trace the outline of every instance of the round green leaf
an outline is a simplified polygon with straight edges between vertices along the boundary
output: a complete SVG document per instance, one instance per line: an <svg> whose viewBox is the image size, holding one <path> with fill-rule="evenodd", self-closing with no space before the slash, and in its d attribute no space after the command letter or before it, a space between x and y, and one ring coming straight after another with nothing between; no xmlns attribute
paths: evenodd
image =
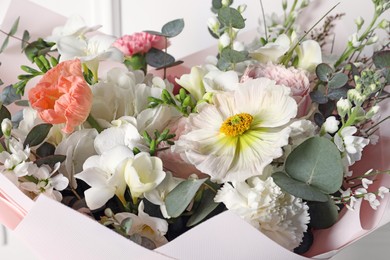
<svg viewBox="0 0 390 260"><path fill-rule="evenodd" d="M337 73L329 80L328 84L329 88L335 89L343 87L348 81L348 76L343 73Z"/></svg>
<svg viewBox="0 0 390 260"><path fill-rule="evenodd" d="M337 221L338 217L338 209L333 200L329 199L328 201L324 202L316 202L310 201L308 202L310 219L310 223L314 229L325 229L330 227Z"/></svg>
<svg viewBox="0 0 390 260"><path fill-rule="evenodd" d="M174 37L181 33L184 27L184 20L182 19L176 19L165 24L162 28L162 34L163 34L167 37Z"/></svg>
<svg viewBox="0 0 390 260"><path fill-rule="evenodd" d="M175 62L175 58L170 55L158 49L153 48L149 50L149 51L146 55L146 60L147 64L153 67L158 68L166 67Z"/></svg>
<svg viewBox="0 0 390 260"><path fill-rule="evenodd" d="M38 145L44 141L48 134L52 126L52 124L51 124L43 123L45 124L40 124L33 127L32 129L28 134L24 142L24 147L26 147L28 145L30 147Z"/></svg>
<svg viewBox="0 0 390 260"><path fill-rule="evenodd" d="M182 182L171 191L167 196L165 200L166 207L168 215L172 217L179 217L184 211L190 203L201 186L207 179L202 179L198 180L194 179L192 180L187 180Z"/></svg>
<svg viewBox="0 0 390 260"><path fill-rule="evenodd" d="M272 177L275 183L284 191L290 194L303 199L310 201L317 201L324 202L328 200L328 196L318 189L303 182L297 181L290 177L286 174L282 172L277 172L272 175Z"/></svg>
<svg viewBox="0 0 390 260"><path fill-rule="evenodd" d="M227 26L231 26L234 28L239 29L243 29L245 26L245 21L240 12L233 8L229 7L224 7L218 10L218 17L221 23Z"/></svg>
<svg viewBox="0 0 390 260"><path fill-rule="evenodd" d="M190 218L187 223L187 226L190 227L195 225L199 223L207 217L219 204L219 203L214 202L215 193L209 189L205 190L201 200L200 204L196 209L194 213Z"/></svg>
<svg viewBox="0 0 390 260"><path fill-rule="evenodd" d="M320 190L325 193L330 194L338 191L342 184L343 176L343 166L340 153L335 144L331 141L323 137L313 137L308 139L293 150L286 160L285 169L289 176L296 180L307 184Z"/></svg>
<svg viewBox="0 0 390 260"><path fill-rule="evenodd" d="M333 73L333 70L328 64L322 63L316 67L316 74L319 79L324 82L328 82L331 74Z"/></svg>

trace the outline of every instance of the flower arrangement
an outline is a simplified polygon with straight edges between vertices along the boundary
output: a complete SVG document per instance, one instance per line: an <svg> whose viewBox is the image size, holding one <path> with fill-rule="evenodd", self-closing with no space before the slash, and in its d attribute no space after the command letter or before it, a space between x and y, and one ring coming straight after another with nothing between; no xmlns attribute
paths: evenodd
<svg viewBox="0 0 390 260"><path fill-rule="evenodd" d="M181 18L164 24L161 31L146 31L118 38L97 33L98 26L88 27L80 17L71 17L63 27L55 28L48 38L31 41L27 30L20 39L23 51L35 66L20 66L25 73L18 77L19 82L4 88L2 93L0 162L3 174L32 200L44 194L90 217L130 240L149 249L160 247L201 223L228 209L283 247L299 254L309 254L314 235L333 226L348 211L353 211L357 204L366 203L374 210L379 209L381 201L389 191L389 187L373 185L375 181L390 173L388 169L355 170L351 167L363 157L365 146L377 144L379 126L390 117L381 115L380 108L389 96L385 89L390 80L390 55L388 38L379 43L378 31L389 33L389 22L383 15L390 7L388 0L373 0L374 14L372 21L363 31L364 20L356 19L356 33L352 34L343 53L324 62L333 24L343 15L327 16L321 29L318 25L334 8L306 32L301 32L296 22L296 14L308 6L308 1L294 0L291 6L283 0L284 18L265 17L259 29L263 34L250 43L239 42L239 30L245 27L245 4L234 8L233 1L212 0L213 17L208 20L208 29L218 42L215 55L178 77L174 78L175 67L183 65L167 52L170 38L178 36L185 25ZM1 51L6 50L9 39L16 36L18 19L6 35ZM108 61L113 64L106 74L100 74L99 63ZM367 58L361 52L369 45L375 45L376 51ZM11 103L23 108L14 115L5 107ZM160 78L147 70L151 67L165 71ZM39 81L26 90L30 80L37 77Z"/></svg>

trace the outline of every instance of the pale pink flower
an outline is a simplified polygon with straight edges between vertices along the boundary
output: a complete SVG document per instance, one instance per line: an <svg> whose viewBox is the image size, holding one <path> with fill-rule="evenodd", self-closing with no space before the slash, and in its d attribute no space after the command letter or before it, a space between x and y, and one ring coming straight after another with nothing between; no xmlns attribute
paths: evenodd
<svg viewBox="0 0 390 260"><path fill-rule="evenodd" d="M301 117L305 116L308 112L310 107L311 101L309 94L310 92L310 84L309 80L305 71L300 69L296 69L293 67L286 68L285 66L281 65L276 65L270 62L268 63L249 67L244 73L241 79L241 82L244 82L250 78L258 78L263 77L268 78L275 81L279 85L283 85L290 88L292 93L292 96L298 105L298 112L297 117Z"/></svg>
<svg viewBox="0 0 390 260"><path fill-rule="evenodd" d="M154 35L144 32L141 32L130 35L125 35L118 39L112 45L122 51L125 56L131 56L138 53L143 54L147 53L151 48L161 49L165 48L165 38L161 36Z"/></svg>

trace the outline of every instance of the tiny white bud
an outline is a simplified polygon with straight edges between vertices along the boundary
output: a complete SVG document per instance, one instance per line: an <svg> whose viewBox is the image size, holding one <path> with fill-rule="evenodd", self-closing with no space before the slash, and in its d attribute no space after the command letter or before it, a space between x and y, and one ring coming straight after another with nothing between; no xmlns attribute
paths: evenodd
<svg viewBox="0 0 390 260"><path fill-rule="evenodd" d="M341 123L333 116L331 116L327 118L322 127L323 127L326 132L332 134L338 131L338 125Z"/></svg>
<svg viewBox="0 0 390 260"><path fill-rule="evenodd" d="M360 16L358 17L354 20L356 25L357 25L358 30L360 30L362 26L364 23L364 19Z"/></svg>
<svg viewBox="0 0 390 260"><path fill-rule="evenodd" d="M210 17L207 22L208 26L208 27L211 31L217 35L218 35L218 31L220 27L220 23L218 19L215 17Z"/></svg>
<svg viewBox="0 0 390 260"><path fill-rule="evenodd" d="M287 0L283 0L282 2L282 6L283 10L286 10L288 5Z"/></svg>
<svg viewBox="0 0 390 260"><path fill-rule="evenodd" d="M12 123L10 119L6 118L4 119L3 120L1 124L1 129L5 137L9 138L11 135Z"/></svg>
<svg viewBox="0 0 390 260"><path fill-rule="evenodd" d="M367 45L370 45L378 41L378 36L376 35L372 36L374 37L369 38L368 42L367 40Z"/></svg>
<svg viewBox="0 0 390 260"><path fill-rule="evenodd" d="M379 107L380 106L376 105L372 107L371 108L368 112L367 112L365 117L368 119L370 119L374 117L378 112L379 111Z"/></svg>
<svg viewBox="0 0 390 260"><path fill-rule="evenodd" d="M234 41L233 44L233 50L238 51L244 51L245 47L243 43L239 41Z"/></svg>
<svg viewBox="0 0 390 260"><path fill-rule="evenodd" d="M243 4L239 5L237 10L241 13L242 13L246 10L247 6L246 4Z"/></svg>
<svg viewBox="0 0 390 260"><path fill-rule="evenodd" d="M355 33L348 37L349 42L352 46L356 48L360 46L361 42L358 40L358 36L357 33Z"/></svg>
<svg viewBox="0 0 390 260"><path fill-rule="evenodd" d="M384 19L379 23L378 27L379 25L379 28L387 30L390 24L390 22L388 20Z"/></svg>
<svg viewBox="0 0 390 260"><path fill-rule="evenodd" d="M230 6L231 2L231 0L223 0L221 1L222 5L226 7L226 6Z"/></svg>
<svg viewBox="0 0 390 260"><path fill-rule="evenodd" d="M224 35L223 33L219 39L219 47L222 49L228 46L229 46L230 42L230 38L229 34L225 32Z"/></svg>
<svg viewBox="0 0 390 260"><path fill-rule="evenodd" d="M339 114L342 118L346 116L345 115L349 113L349 112L352 107L352 106L351 102L347 99L341 98L337 103L337 110Z"/></svg>

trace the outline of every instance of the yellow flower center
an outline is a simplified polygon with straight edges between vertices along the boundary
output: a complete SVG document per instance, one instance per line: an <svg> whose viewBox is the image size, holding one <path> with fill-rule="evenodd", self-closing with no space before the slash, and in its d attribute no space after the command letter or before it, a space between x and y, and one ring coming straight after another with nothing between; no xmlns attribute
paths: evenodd
<svg viewBox="0 0 390 260"><path fill-rule="evenodd" d="M231 137L235 137L241 135L247 130L249 129L251 124L253 120L253 116L249 114L245 113L241 113L230 117L225 120L220 128L220 132L225 134L226 135Z"/></svg>

